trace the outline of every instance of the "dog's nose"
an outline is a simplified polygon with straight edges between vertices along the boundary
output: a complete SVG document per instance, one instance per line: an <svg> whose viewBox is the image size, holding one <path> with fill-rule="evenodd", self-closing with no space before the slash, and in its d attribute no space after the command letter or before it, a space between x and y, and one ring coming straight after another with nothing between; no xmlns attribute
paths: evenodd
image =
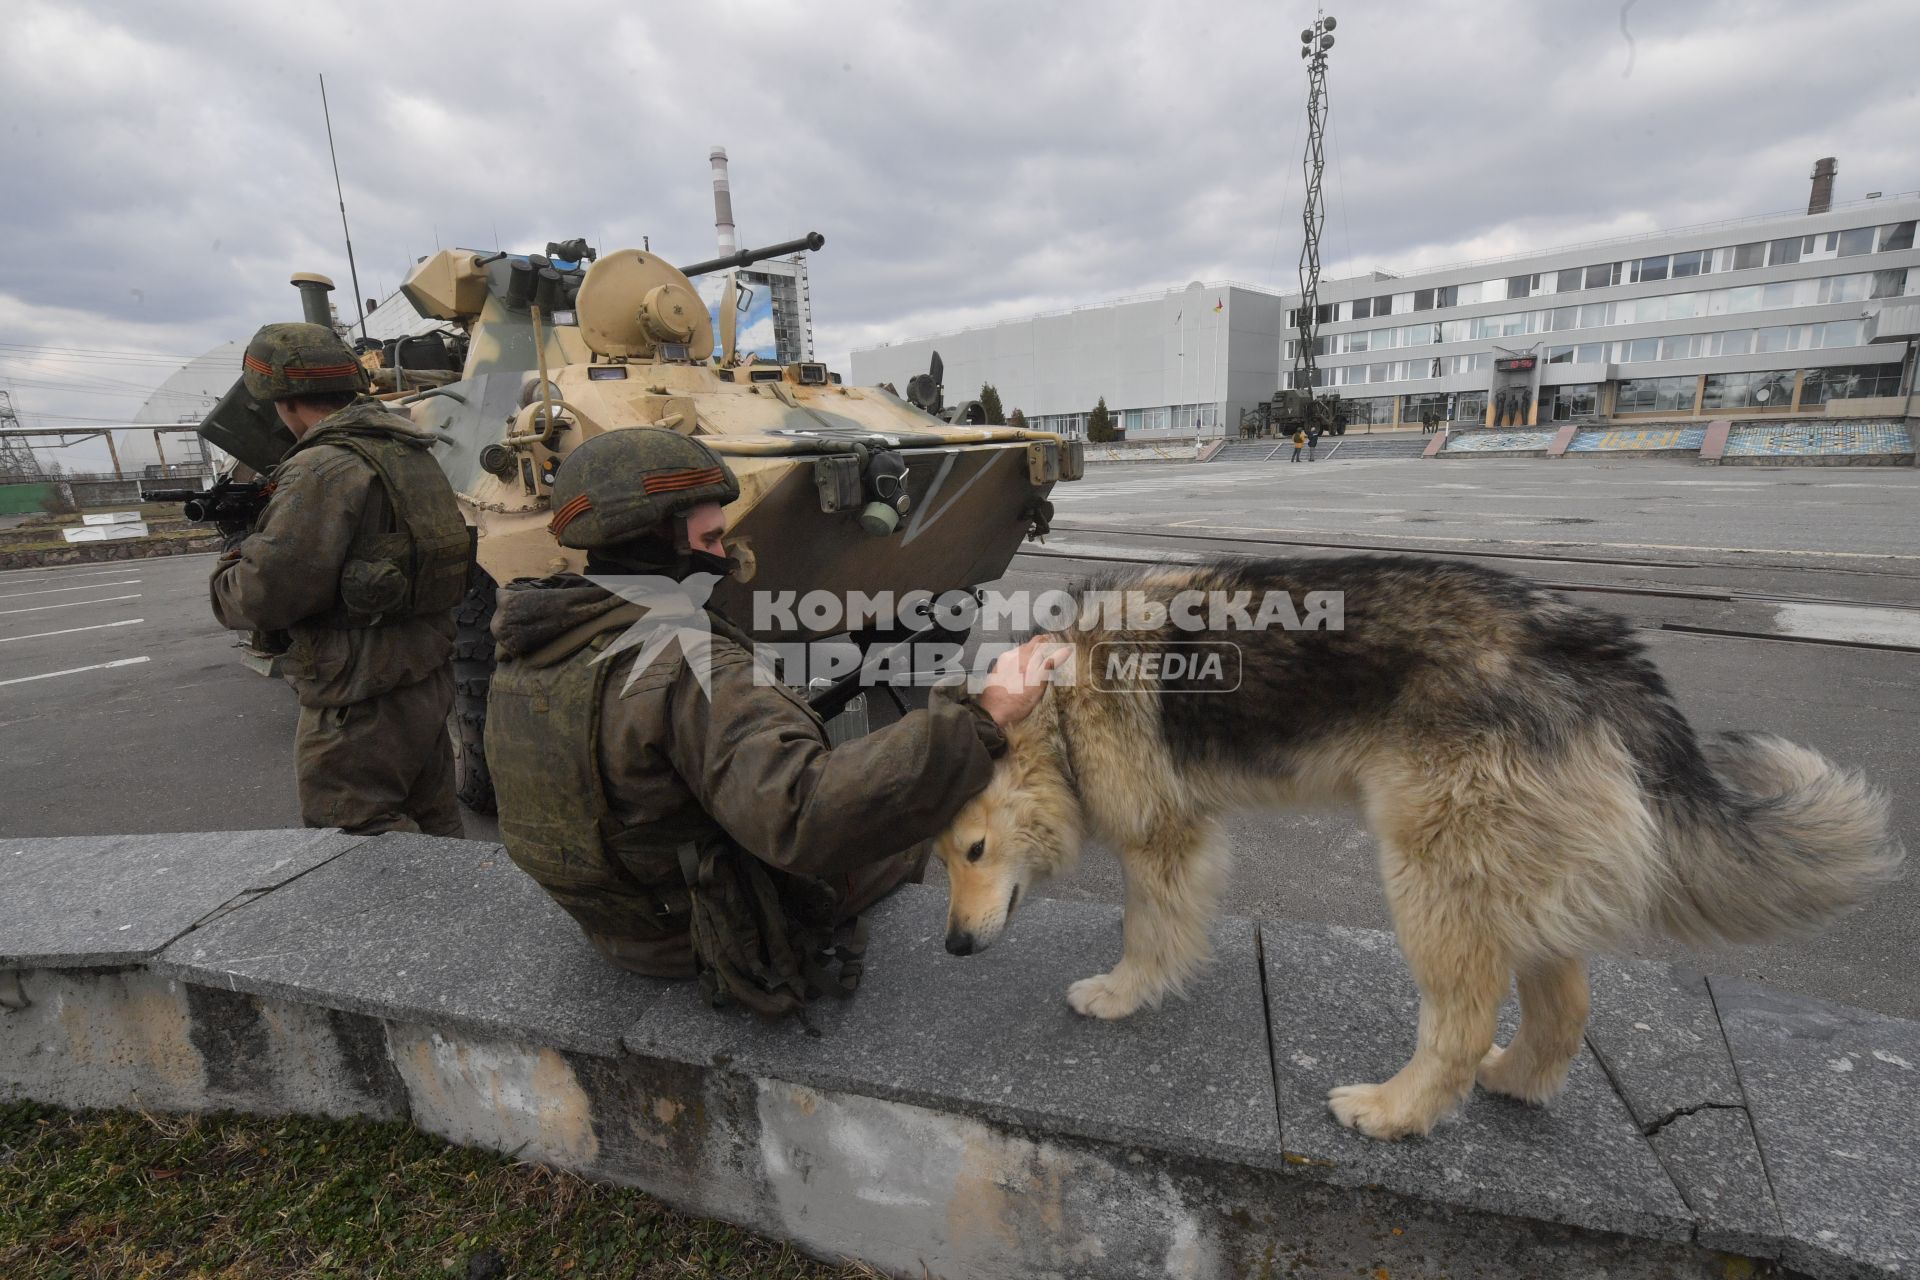
<svg viewBox="0 0 1920 1280"><path fill-rule="evenodd" d="M957 956L968 956L974 951L974 936L969 932L963 933L951 933L947 936L945 944L946 950L950 953Z"/></svg>

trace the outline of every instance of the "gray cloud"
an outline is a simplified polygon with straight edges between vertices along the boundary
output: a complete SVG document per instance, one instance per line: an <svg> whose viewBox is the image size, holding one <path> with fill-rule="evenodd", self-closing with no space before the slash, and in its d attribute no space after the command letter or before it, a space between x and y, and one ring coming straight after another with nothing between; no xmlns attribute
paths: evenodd
<svg viewBox="0 0 1920 1280"><path fill-rule="evenodd" d="M15 379L21 408L50 422L124 416L167 370L149 361L25 353L23 346L189 355L296 311L288 273L319 269L348 284L314 73L326 71L364 293L385 292L434 243L527 249L580 233L607 249L641 240L683 262L712 251L707 147L728 146L742 242L766 243L818 228L830 243L811 265L819 347L840 368L853 346L1213 277L1287 286L1299 251L1301 69L1294 49L1311 6L998 3L631 6L572 4L347 5L294 11L231 0L195 7L23 0L0 22L0 158L13 197L0 206L10 257L0 287L0 377ZM1633 6L1631 59L1612 5L1465 0L1458 3L1344 5L1331 70L1333 123L1325 252L1333 271L1429 264L1799 205L1814 156L1840 155L1840 198L1914 187L1920 103L1908 73L1920 10L1886 4L1702 3Z"/></svg>

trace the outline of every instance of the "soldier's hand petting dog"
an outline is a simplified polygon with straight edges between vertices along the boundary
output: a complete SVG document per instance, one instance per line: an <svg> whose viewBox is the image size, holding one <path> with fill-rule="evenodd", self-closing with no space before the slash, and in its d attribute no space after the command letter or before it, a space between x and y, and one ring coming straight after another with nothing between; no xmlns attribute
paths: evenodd
<svg viewBox="0 0 1920 1280"><path fill-rule="evenodd" d="M975 702L1003 729L1023 719L1034 710L1051 680L1053 671L1073 653L1071 647L1050 636L1040 635L997 657Z"/></svg>

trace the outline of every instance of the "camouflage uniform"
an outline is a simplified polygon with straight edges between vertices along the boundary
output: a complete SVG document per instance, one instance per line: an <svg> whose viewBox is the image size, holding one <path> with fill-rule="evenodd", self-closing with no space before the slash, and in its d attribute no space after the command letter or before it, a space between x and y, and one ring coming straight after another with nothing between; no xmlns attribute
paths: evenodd
<svg viewBox="0 0 1920 1280"><path fill-rule="evenodd" d="M864 737L830 749L821 720L796 692L756 676L752 641L723 615L707 611L713 634L705 689L682 644L669 644L636 674L632 650L597 661L644 612L579 576L564 575L503 588L493 626L499 648L488 713L487 758L498 796L502 836L511 857L572 914L592 943L617 966L663 977L701 976L717 1004L720 992L769 1013L793 1007L807 983L776 960L765 938L712 938L735 927L736 917L702 899L825 894L816 925L841 926L925 866L925 845L986 782L1005 740L989 716L969 702L940 702ZM569 456L554 487L554 504L563 542L619 549L618 563L588 570L685 576L663 539L640 551L614 540L667 505L645 496L680 492L676 510L738 494L730 474L697 441L655 442L682 466L621 476L618 463L639 467L650 460L640 439L597 446L600 440L672 433L630 430L595 438ZM733 973L712 982L716 950L757 971L746 983ZM599 487L569 485L596 461L616 463ZM761 935L784 927L773 911L758 922Z"/></svg>
<svg viewBox="0 0 1920 1280"><path fill-rule="evenodd" d="M455 836L463 834L446 723L453 699L453 609L463 594L472 547L451 488L428 452L436 437L363 397L319 423L290 449L273 474L273 495L249 535L220 558L210 588L215 616L229 628L285 631L291 639L282 667L302 706L296 738L296 766L303 821L310 826L335 826L358 833L404 830ZM314 361L345 346L319 326L275 325L250 345L247 376L266 384L253 393L267 399L282 368L256 369L256 346L273 351Z"/></svg>

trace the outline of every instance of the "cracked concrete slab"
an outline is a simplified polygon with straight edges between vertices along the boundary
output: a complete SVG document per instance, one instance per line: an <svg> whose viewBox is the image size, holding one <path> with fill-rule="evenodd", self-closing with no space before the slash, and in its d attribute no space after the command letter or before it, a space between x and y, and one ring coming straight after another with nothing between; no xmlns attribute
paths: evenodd
<svg viewBox="0 0 1920 1280"><path fill-rule="evenodd" d="M1262 927L1275 1073L1286 1162L1305 1173L1345 1185L1376 1185L1415 1196L1593 1229L1682 1242L1693 1237L1696 1219L1591 1053L1576 1059L1564 1093L1542 1108L1477 1091L1428 1137L1381 1143L1342 1128L1327 1108L1326 1093L1334 1085L1383 1081L1399 1069L1414 1048L1418 994L1391 933L1283 921ZM1509 1014L1502 1035L1513 1031Z"/></svg>
<svg viewBox="0 0 1920 1280"><path fill-rule="evenodd" d="M1778 1257L1783 1229L1706 980L1689 967L1597 956L1589 964L1592 1006L1585 1038L1687 1204L1699 1218L1701 1243L1761 1257Z"/></svg>
<svg viewBox="0 0 1920 1280"><path fill-rule="evenodd" d="M619 970L594 950L571 919L497 845L392 832L366 842L308 876L187 936L156 959L154 971L204 985L300 1000L376 1017L447 1023L605 1057L619 1053L618 1032L672 984Z"/></svg>
<svg viewBox="0 0 1920 1280"><path fill-rule="evenodd" d="M1592 1003L1586 1037L1644 1132L1674 1115L1703 1106L1740 1106L1744 1102L1704 977L1686 966L1596 957L1588 964Z"/></svg>
<svg viewBox="0 0 1920 1280"><path fill-rule="evenodd" d="M148 958L226 906L294 880L367 839L329 829L276 830L0 840L0 876L8 890L0 899L0 967L76 968L129 964Z"/></svg>
<svg viewBox="0 0 1920 1280"><path fill-rule="evenodd" d="M1920 1048L1920 1024L1781 992L1746 980L1709 979L1788 1237L1781 1259L1789 1265L1822 1277L1920 1276Z"/></svg>
<svg viewBox="0 0 1920 1280"><path fill-rule="evenodd" d="M1706 1246L1760 1258L1777 1258L1782 1253L1784 1232L1746 1110L1741 1107L1710 1106L1674 1116L1648 1139L1699 1222L1698 1241Z"/></svg>

